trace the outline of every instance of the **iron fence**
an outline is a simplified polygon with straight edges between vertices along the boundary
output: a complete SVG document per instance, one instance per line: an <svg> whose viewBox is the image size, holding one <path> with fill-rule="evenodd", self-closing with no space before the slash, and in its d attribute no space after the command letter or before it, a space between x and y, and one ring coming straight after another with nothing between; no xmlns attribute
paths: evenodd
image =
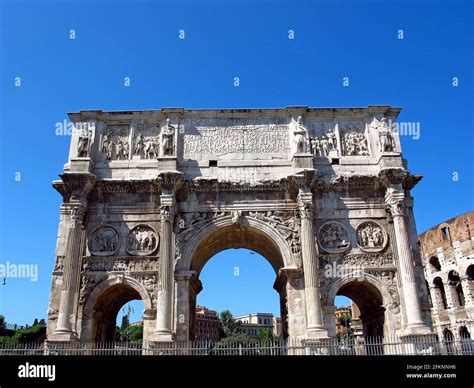
<svg viewBox="0 0 474 388"><path fill-rule="evenodd" d="M15 344L0 344L0 355L69 355L112 356L151 355L184 356L275 356L298 355L376 356L391 355L474 355L474 341L470 339L460 339L447 342L438 340L435 336L424 336L416 337L412 336L408 339L375 337L357 338L342 343L337 339L312 340L308 339L296 339L276 341L220 342L180 341L152 344L130 343L79 343L74 346L67 344L41 343Z"/></svg>

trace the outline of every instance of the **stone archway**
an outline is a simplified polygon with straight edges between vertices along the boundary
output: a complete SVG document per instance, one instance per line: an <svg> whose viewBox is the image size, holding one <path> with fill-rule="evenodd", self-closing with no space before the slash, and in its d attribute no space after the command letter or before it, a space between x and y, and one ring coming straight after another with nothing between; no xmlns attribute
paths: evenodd
<svg viewBox="0 0 474 388"><path fill-rule="evenodd" d="M392 298L379 279L372 275L361 273L361 277L351 276L342 277L335 282L329 290L326 302L326 306L334 306L336 295L345 296L352 300L356 305L360 313L359 319L361 320L364 337L386 337L395 335L394 318L389 306L393 306ZM335 325L335 322L325 322L329 325Z"/></svg>
<svg viewBox="0 0 474 388"><path fill-rule="evenodd" d="M184 247L182 256L176 265L176 275L178 287L177 300L178 309L176 317L177 339L194 339L194 312L196 305L196 297L202 289L202 285L199 279L202 270L207 262L216 254L229 248L245 248L257 252L267 260L275 272L276 279L274 285L275 290L279 292L282 322L282 332L285 337L289 334L289 330L294 334L305 331L304 325L297 327L297 320L289 318L288 311L293 311L295 307L286 305L288 300L287 293L289 288L294 293L293 287L284 272L289 268L296 268L298 260L292 252L287 240L273 227L263 220L244 214L239 214L238 222L236 222L236 215L231 213L226 215L203 226L189 239ZM180 314L184 314L187 318L185 323L179 321ZM295 322L289 329L288 322ZM182 273L187 273L184 280ZM300 312L300 316L305 314Z"/></svg>
<svg viewBox="0 0 474 388"><path fill-rule="evenodd" d="M144 333L143 342L147 341L147 334L149 330L147 322L147 318L152 312L152 302L148 293L142 284L132 277L120 275L121 276L111 276L97 285L92 291L86 301L83 312L85 320L83 331L81 333L81 340L85 342L94 342L98 343L109 342L113 342L115 337L115 330L117 314L123 305L133 300L142 300L144 304L143 319L144 317Z"/></svg>

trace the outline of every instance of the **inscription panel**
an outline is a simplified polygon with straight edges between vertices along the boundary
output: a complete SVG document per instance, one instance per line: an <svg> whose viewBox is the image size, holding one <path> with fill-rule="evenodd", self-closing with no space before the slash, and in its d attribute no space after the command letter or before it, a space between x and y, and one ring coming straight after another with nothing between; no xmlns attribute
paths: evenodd
<svg viewBox="0 0 474 388"><path fill-rule="evenodd" d="M183 142L184 150L183 155L184 159L198 159L213 156L224 159L246 154L269 154L270 159L273 154L284 158L288 157L289 137L288 125L285 119L259 119L185 119L184 126Z"/></svg>

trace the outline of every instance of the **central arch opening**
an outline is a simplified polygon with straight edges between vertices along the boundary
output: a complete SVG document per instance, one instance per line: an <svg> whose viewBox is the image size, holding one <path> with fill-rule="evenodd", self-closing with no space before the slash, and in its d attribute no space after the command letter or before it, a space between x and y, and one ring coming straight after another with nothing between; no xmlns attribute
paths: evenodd
<svg viewBox="0 0 474 388"><path fill-rule="evenodd" d="M190 268L194 272L202 291L198 288L196 292L190 291L190 326L189 337L193 340L206 340L215 341L229 337L229 332L220 325L220 331L216 332L223 311L229 310L236 325L234 338L263 339L272 339L286 337L285 316L285 287L274 288L279 269L284 267L284 261L280 250L275 242L263 232L250 226L241 225L222 227L211 232L198 244L193 255Z"/></svg>

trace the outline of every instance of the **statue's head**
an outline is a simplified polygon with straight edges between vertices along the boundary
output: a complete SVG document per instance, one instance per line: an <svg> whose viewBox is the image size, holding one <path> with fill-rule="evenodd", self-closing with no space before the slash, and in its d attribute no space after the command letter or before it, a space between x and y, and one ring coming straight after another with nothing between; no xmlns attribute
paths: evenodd
<svg viewBox="0 0 474 388"><path fill-rule="evenodd" d="M303 124L303 120L302 116L298 116L297 120L298 124Z"/></svg>
<svg viewBox="0 0 474 388"><path fill-rule="evenodd" d="M171 123L171 122L170 118L167 118L166 120L166 124L168 127Z"/></svg>

